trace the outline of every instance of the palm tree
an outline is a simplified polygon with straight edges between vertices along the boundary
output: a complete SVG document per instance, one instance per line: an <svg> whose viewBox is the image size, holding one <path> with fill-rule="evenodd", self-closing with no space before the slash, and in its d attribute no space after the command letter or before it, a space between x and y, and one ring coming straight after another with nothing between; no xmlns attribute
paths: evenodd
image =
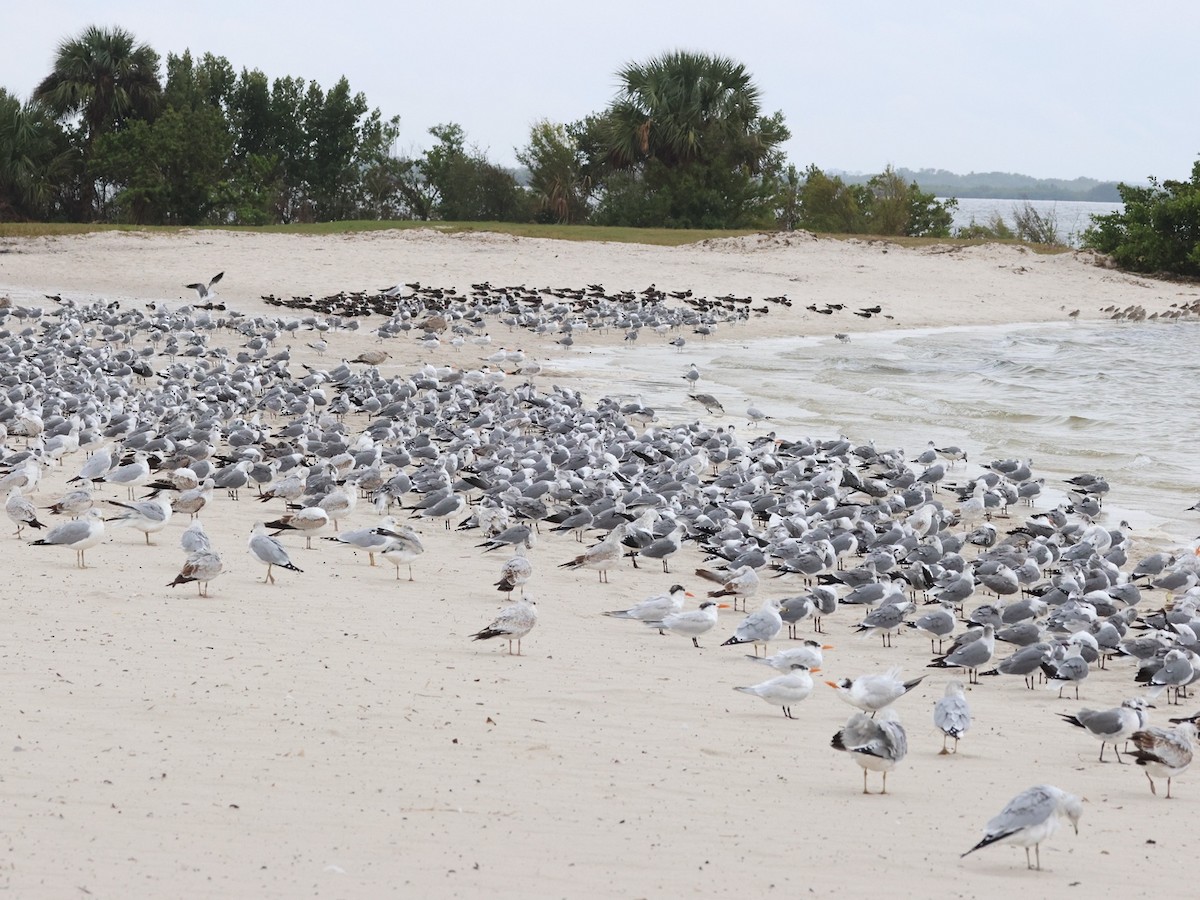
<svg viewBox="0 0 1200 900"><path fill-rule="evenodd" d="M67 164L66 137L50 114L37 103L22 104L19 99L0 87L0 220L21 219L46 219L55 190L65 175Z"/></svg>
<svg viewBox="0 0 1200 900"><path fill-rule="evenodd" d="M121 28L106 29L90 25L80 36L64 40L58 47L53 70L35 89L33 97L61 119L79 116L82 129L81 154L84 174L81 200L86 213L92 213L95 189L88 167L97 139L105 133L119 127L127 118L151 116L157 108L162 91L158 75L158 55L148 44L136 44L133 34Z"/></svg>
<svg viewBox="0 0 1200 900"><path fill-rule="evenodd" d="M617 168L628 168L650 158L672 167L724 155L733 166L745 166L754 175L776 145L789 137L785 127L761 116L760 93L743 65L725 57L676 50L645 63L631 63L617 74L623 87L609 111L610 162Z"/></svg>

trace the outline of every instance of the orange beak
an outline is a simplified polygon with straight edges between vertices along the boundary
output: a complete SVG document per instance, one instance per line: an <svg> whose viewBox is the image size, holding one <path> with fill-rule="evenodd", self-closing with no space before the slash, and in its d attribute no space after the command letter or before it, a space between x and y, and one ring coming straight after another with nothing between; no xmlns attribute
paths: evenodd
<svg viewBox="0 0 1200 900"><path fill-rule="evenodd" d="M728 604L718 604L718 609L729 609L732 607Z"/></svg>
<svg viewBox="0 0 1200 900"><path fill-rule="evenodd" d="M685 597L692 598L696 597L693 593L685 591Z"/></svg>
<svg viewBox="0 0 1200 900"><path fill-rule="evenodd" d="M832 688L836 689L840 686L836 683L831 681L825 681L827 682L823 682Z"/></svg>
<svg viewBox="0 0 1200 900"><path fill-rule="evenodd" d="M821 672L821 671L820 667L816 667L809 669L810 673L817 673Z"/></svg>
<svg viewBox="0 0 1200 900"><path fill-rule="evenodd" d="M824 650L830 650L835 649L833 645L822 645L821 649Z"/></svg>

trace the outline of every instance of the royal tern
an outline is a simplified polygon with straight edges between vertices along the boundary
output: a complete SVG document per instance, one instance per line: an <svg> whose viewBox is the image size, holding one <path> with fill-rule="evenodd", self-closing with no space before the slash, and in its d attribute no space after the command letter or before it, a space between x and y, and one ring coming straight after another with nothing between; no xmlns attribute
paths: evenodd
<svg viewBox="0 0 1200 900"><path fill-rule="evenodd" d="M673 584L666 594L650 597L626 609L603 612L606 616L644 621L661 621L667 616L681 611L686 599L695 596L679 584Z"/></svg>
<svg viewBox="0 0 1200 900"><path fill-rule="evenodd" d="M704 600L697 610L683 611L666 615L660 620L646 620L645 624L658 629L662 633L668 632L691 638L694 647L699 648L698 637L708 633L718 622L718 608L725 608L714 600Z"/></svg>
<svg viewBox="0 0 1200 900"><path fill-rule="evenodd" d="M866 712L874 713L886 707L920 684L925 675L906 682L900 679L900 668L893 668L886 672L860 676L854 679L848 678L824 682L836 690L840 698L851 705Z"/></svg>
<svg viewBox="0 0 1200 900"><path fill-rule="evenodd" d="M785 717L795 719L791 711L791 707L807 698L811 693L813 685L809 667L801 663L792 663L789 672L752 686L735 687L734 690L756 696L770 704L780 706Z"/></svg>

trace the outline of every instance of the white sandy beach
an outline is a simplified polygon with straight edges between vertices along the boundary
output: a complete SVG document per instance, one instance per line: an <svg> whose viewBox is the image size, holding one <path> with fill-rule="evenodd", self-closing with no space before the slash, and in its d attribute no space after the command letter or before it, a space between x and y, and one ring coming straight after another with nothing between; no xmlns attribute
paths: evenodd
<svg viewBox="0 0 1200 900"><path fill-rule="evenodd" d="M15 897L480 897L666 897L711 896L1063 897L1074 892L1182 896L1189 890L1191 835L1200 805L1200 772L1178 777L1170 801L1152 795L1140 767L1097 762L1098 742L1058 718L1083 706L1105 709L1138 692L1128 660L1090 674L1078 701L996 677L967 693L976 721L957 756L943 756L931 709L955 671L928 669L929 643L908 632L890 650L851 633L862 612L843 608L826 620L824 679L899 667L926 682L895 705L909 735L909 755L888 779L888 796L862 796L860 768L829 744L852 710L821 683L787 721L777 708L731 690L775 674L744 659L744 648L719 646L742 617L728 610L697 651L688 640L599 615L682 583L697 595L712 587L691 574L702 559L690 545L671 562L672 573L622 564L602 586L593 571L557 568L580 550L573 538L544 531L530 554L539 621L516 658L501 643L469 640L505 603L493 586L506 553L477 550L478 533L420 526L427 552L414 563L415 583L394 580L394 568L331 542L281 537L302 573L279 571L272 587L245 542L264 509L246 489L236 503L219 492L201 516L226 565L205 599L191 585L167 589L184 557L177 544L187 518L178 514L147 548L140 531L112 528L78 571L68 550L2 539L5 740L2 888ZM246 314L298 317L259 300L415 283L468 290L474 284L686 290L702 295L790 296L795 302L737 326L737 339L957 324L994 325L1107 317L1102 308L1140 305L1152 314L1197 297L1195 288L1124 275L1095 265L1089 253L1043 256L1008 247L904 249L888 243L768 236L670 248L411 231L311 237L199 231L171 236L116 232L69 238L0 240L0 292L19 306L55 307L43 295L177 306L196 297L181 286L224 270L219 299ZM1078 837L1065 825L1041 850L1043 871L1027 871L1022 849L997 845L960 860L1010 796L1043 781L1087 799ZM477 368L485 353L474 347L423 352L406 336L389 341L384 376L409 372L425 362ZM367 329L329 334L323 358L296 338L292 360L323 368L379 344ZM34 502L47 507L84 462L78 452L44 474ZM809 303L883 308L873 319L810 314ZM562 354L550 337L518 336L528 357L545 360ZM622 343L619 333L581 335L573 352ZM801 583L769 582L752 601L802 592ZM348 526L369 526L377 516L363 500ZM1161 699L1152 724L1178 713ZM1164 595L1147 593L1140 608L1157 609ZM493 347L508 337L495 323Z"/></svg>

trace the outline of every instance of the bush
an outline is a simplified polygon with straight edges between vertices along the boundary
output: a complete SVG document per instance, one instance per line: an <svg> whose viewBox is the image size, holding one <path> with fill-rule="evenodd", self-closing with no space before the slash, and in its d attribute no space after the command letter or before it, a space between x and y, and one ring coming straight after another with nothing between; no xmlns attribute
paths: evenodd
<svg viewBox="0 0 1200 900"><path fill-rule="evenodd" d="M1093 224L1083 235L1084 246L1110 255L1118 267L1140 272L1200 276L1200 160L1193 164L1190 181L1165 181L1161 185L1152 177L1148 187L1134 187L1120 183L1118 190L1124 203L1124 211L1093 217Z"/></svg>

